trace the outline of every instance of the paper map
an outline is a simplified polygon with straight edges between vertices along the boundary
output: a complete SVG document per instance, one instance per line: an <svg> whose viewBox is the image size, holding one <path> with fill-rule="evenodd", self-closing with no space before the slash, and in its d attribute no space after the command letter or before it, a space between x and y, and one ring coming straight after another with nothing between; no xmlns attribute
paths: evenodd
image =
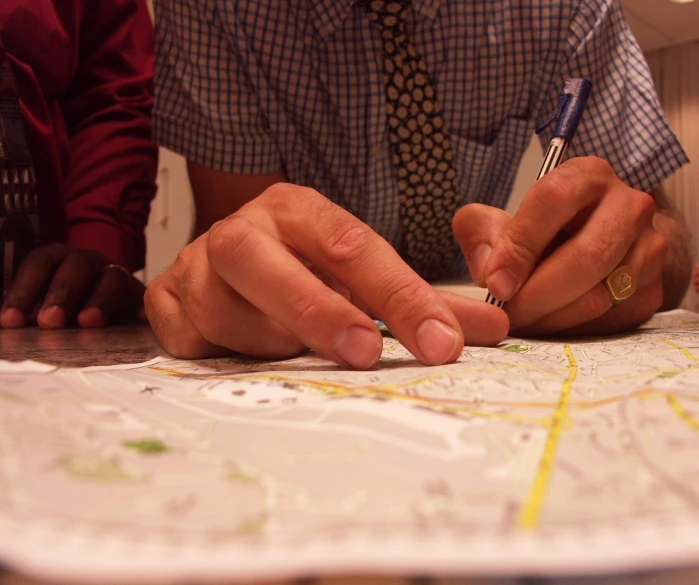
<svg viewBox="0 0 699 585"><path fill-rule="evenodd" d="M465 348L457 364L424 368L394 339L386 338L382 361L370 372L347 371L313 354L282 362L223 359L188 362L164 358L128 366L64 369L31 363L0 362L0 563L34 575L59 577L75 583L96 583L105 574L115 581L135 579L265 579L335 574L540 575L600 573L699 563L699 315L680 311L660 315L639 331L613 338L534 341L509 338L497 348Z"/></svg>

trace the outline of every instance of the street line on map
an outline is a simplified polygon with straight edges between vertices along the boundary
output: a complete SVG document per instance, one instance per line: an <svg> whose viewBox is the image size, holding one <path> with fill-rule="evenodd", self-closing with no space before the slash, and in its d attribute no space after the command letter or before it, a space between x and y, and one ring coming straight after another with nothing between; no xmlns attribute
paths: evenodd
<svg viewBox="0 0 699 585"><path fill-rule="evenodd" d="M665 338L664 342L672 347L678 349L689 359L694 362L699 362L699 360L687 349Z"/></svg>
<svg viewBox="0 0 699 585"><path fill-rule="evenodd" d="M699 431L699 421L686 410L675 396L671 394L667 394L666 399L672 409L688 426L696 431Z"/></svg>
<svg viewBox="0 0 699 585"><path fill-rule="evenodd" d="M551 420L549 434L540 461L536 475L528 496L522 508L519 518L519 527L525 529L532 529L537 526L544 500L551 478L560 436L567 423L570 397L573 382L577 376L578 366L570 346L566 344L564 348L569 364L569 370L567 378L563 383L559 402Z"/></svg>

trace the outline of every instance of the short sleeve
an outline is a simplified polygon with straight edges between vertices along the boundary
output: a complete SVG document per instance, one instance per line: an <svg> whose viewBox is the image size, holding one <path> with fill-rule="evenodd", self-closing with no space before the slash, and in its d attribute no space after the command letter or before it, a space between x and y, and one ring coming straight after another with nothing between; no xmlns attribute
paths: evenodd
<svg viewBox="0 0 699 585"><path fill-rule="evenodd" d="M238 48L245 40L236 37L236 23L223 22L215 0L155 0L156 40L154 137L159 144L185 156L188 160L219 171L249 174L259 174L277 171L282 167L278 149L250 82Z"/></svg>
<svg viewBox="0 0 699 585"><path fill-rule="evenodd" d="M537 122L544 120L554 110L556 100L566 78L585 77L592 81L593 88L579 127L570 147L569 156L582 156L593 155L607 160L625 183L641 191L650 192L689 160L668 123L658 99L647 63L625 19L618 0L580 0L574 4L569 27L561 41L562 62L559 66L560 76L554 75ZM549 133L543 132L542 143L547 144Z"/></svg>

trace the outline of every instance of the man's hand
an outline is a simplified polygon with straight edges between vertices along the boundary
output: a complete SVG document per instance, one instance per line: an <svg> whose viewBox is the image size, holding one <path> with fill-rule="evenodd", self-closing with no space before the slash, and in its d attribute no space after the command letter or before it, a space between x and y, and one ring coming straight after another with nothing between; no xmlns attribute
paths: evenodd
<svg viewBox="0 0 699 585"><path fill-rule="evenodd" d="M64 244L51 244L34 249L23 261L5 296L0 314L0 326L7 328L16 328L35 323L42 328L52 329L65 327L75 322L82 327L99 327L133 320L142 315L144 285L134 277L124 268L110 263L109 259L97 251L80 249Z"/></svg>
<svg viewBox="0 0 699 585"><path fill-rule="evenodd" d="M663 300L663 271L668 245L666 238L654 229L655 205L652 196L628 187L618 179L609 165L600 159L590 157L572 159L534 184L513 218L503 211L479 205L469 205L459 211L454 220L455 233L467 258L472 275L477 284L488 287L497 299L507 302L506 308L514 333L530 335L561 333L572 334L609 334L633 328L644 322L660 307ZM632 297L615 307L603 281L618 265L630 265L637 278L638 288Z"/></svg>
<svg viewBox="0 0 699 585"><path fill-rule="evenodd" d="M440 364L456 360L465 344L495 345L505 337L509 325L505 313L495 307L460 296L437 292L404 263L390 245L366 225L313 190L288 184L276 184L210 229L181 251L175 263L148 286L145 298L146 313L157 338L166 351L178 357L199 358L236 352L264 358L287 358L309 347L340 364L359 369L371 368L379 359L382 348L382 337L370 314L384 321L399 340L424 364Z"/></svg>

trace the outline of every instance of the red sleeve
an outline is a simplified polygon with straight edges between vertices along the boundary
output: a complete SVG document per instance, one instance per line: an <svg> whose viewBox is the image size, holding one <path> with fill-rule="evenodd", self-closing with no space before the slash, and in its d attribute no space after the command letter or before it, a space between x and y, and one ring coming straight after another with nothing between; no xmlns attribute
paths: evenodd
<svg viewBox="0 0 699 585"><path fill-rule="evenodd" d="M142 268L145 262L145 229L151 202L156 192L157 150L151 140L151 113L153 102L153 28L144 0L87 0L80 31L76 74L61 101L70 141L70 165L66 182L65 195L69 229L68 243L78 247L96 249L114 261L134 270Z"/></svg>

